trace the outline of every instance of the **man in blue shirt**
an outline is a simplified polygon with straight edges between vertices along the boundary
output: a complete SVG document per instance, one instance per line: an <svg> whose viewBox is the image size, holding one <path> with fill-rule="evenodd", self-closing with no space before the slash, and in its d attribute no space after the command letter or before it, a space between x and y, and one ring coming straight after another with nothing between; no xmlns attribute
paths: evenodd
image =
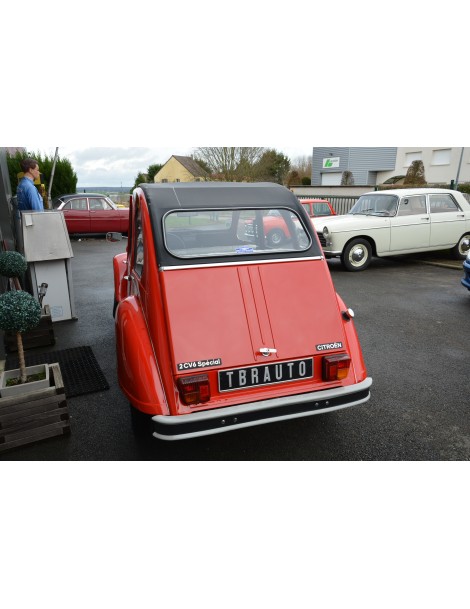
<svg viewBox="0 0 470 609"><path fill-rule="evenodd" d="M24 176L21 180L18 186L17 191L18 211L44 211L44 206L42 198L34 184L34 181L40 177L40 172L38 163L33 159L28 158L21 161L20 165L24 173Z"/></svg>

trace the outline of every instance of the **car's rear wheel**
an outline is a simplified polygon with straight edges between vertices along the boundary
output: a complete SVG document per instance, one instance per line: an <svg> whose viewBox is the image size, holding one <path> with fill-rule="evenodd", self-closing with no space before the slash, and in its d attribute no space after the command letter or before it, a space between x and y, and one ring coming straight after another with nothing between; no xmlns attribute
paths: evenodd
<svg viewBox="0 0 470 609"><path fill-rule="evenodd" d="M281 246L285 239L284 233L279 229L275 229L270 232L267 236L267 242L270 247L276 247Z"/></svg>
<svg viewBox="0 0 470 609"><path fill-rule="evenodd" d="M341 257L342 263L347 271L354 272L362 271L368 268L372 259L372 248L369 242L365 239L355 239L347 244Z"/></svg>
<svg viewBox="0 0 470 609"><path fill-rule="evenodd" d="M141 440L150 441L152 440L152 417L140 411L131 405L130 404L131 421L132 429L136 437Z"/></svg>
<svg viewBox="0 0 470 609"><path fill-rule="evenodd" d="M468 234L463 235L455 247L451 249L451 254L454 259L458 260L462 260L466 259L469 250L470 240L470 233L466 233Z"/></svg>

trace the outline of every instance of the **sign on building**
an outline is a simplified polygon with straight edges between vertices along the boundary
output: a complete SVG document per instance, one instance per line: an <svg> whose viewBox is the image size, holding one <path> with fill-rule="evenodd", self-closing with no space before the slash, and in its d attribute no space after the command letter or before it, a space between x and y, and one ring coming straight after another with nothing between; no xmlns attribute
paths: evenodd
<svg viewBox="0 0 470 609"><path fill-rule="evenodd" d="M336 169L340 167L340 157L329 157L331 158L327 158L323 159L323 169Z"/></svg>

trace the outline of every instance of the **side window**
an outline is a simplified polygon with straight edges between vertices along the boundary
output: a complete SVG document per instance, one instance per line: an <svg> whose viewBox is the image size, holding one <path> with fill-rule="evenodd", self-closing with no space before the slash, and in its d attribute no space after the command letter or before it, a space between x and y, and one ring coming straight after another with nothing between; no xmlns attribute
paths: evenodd
<svg viewBox="0 0 470 609"><path fill-rule="evenodd" d="M141 207L139 201L136 204L134 227L134 269L137 275L142 276L144 265L144 246L143 237L142 222Z"/></svg>
<svg viewBox="0 0 470 609"><path fill-rule="evenodd" d="M103 199L91 199L89 200L90 206L90 210L100 211L106 209L107 204L105 200Z"/></svg>
<svg viewBox="0 0 470 609"><path fill-rule="evenodd" d="M400 202L399 216L407 216L412 215L427 214L426 201L426 195L419 195L417 196L413 196L402 199L401 204Z"/></svg>
<svg viewBox="0 0 470 609"><path fill-rule="evenodd" d="M87 199L85 198L83 199L73 199L69 201L64 205L63 210L85 211L87 210Z"/></svg>
<svg viewBox="0 0 470 609"><path fill-rule="evenodd" d="M326 203L318 203L313 205L313 209L315 217L316 216L326 216L331 215L331 211L329 207Z"/></svg>
<svg viewBox="0 0 470 609"><path fill-rule="evenodd" d="M443 194L438 195L431 195L430 200L430 206L432 214L443 213L455 212L459 211L459 208L454 200L451 195Z"/></svg>

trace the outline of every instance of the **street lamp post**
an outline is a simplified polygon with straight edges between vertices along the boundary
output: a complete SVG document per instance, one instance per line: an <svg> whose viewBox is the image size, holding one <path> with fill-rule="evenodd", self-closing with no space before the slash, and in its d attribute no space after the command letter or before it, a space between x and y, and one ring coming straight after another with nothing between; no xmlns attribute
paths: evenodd
<svg viewBox="0 0 470 609"><path fill-rule="evenodd" d="M58 157L58 153L59 149L60 148L56 147L54 160L51 174L47 199L48 209L49 209L53 208L51 203L52 199L51 193L52 195L52 187L56 168Z"/></svg>
<svg viewBox="0 0 470 609"><path fill-rule="evenodd" d="M460 161L459 163L457 175L455 183L455 190L459 189L458 188L459 181L461 168L462 166L464 152L465 148L462 148L461 151Z"/></svg>

